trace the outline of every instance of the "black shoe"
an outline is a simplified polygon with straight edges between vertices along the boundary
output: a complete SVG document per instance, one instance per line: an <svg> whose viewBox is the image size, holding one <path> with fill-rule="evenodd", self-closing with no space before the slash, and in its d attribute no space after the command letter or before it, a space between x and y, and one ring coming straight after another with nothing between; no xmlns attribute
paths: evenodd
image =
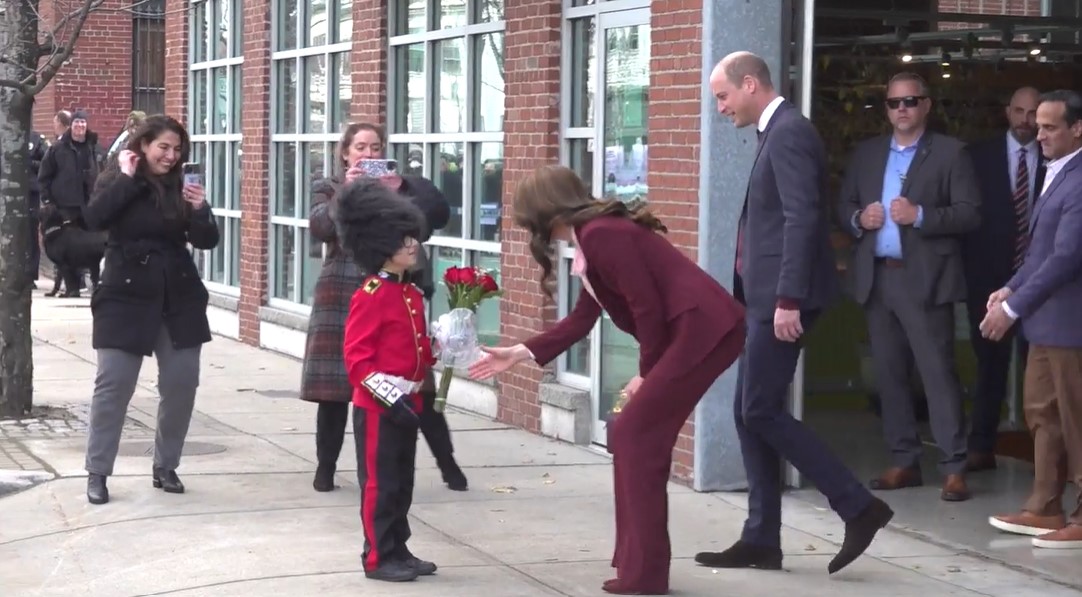
<svg viewBox="0 0 1082 597"><path fill-rule="evenodd" d="M403 561L396 561L392 560L385 563L374 570L365 570L365 578L390 582L406 582L415 580L419 575L418 571L411 567Z"/></svg>
<svg viewBox="0 0 1082 597"><path fill-rule="evenodd" d="M183 484L179 479L175 471L168 471L154 467L153 472L153 487L162 489L168 493L174 493L181 494L185 492L185 488Z"/></svg>
<svg viewBox="0 0 1082 597"><path fill-rule="evenodd" d="M695 555L695 561L701 565L716 568L754 568L766 570L781 570L782 550L778 547L765 547L738 540L734 545L722 552L701 552Z"/></svg>
<svg viewBox="0 0 1082 597"><path fill-rule="evenodd" d="M107 503L109 500L109 494L106 483L106 475L91 474L88 476L87 489L87 498L89 503L98 505Z"/></svg>
<svg viewBox="0 0 1082 597"><path fill-rule="evenodd" d="M313 481L313 488L318 492L328 492L334 490L335 488L334 478L335 472L334 468L318 466Z"/></svg>
<svg viewBox="0 0 1082 597"><path fill-rule="evenodd" d="M417 572L419 576L426 576L434 574L438 568L435 563L423 560L411 555L407 558L403 560L405 564Z"/></svg>
<svg viewBox="0 0 1082 597"><path fill-rule="evenodd" d="M468 488L468 483L464 474L458 465L453 461L444 467L441 467L442 479L447 484L448 488L454 491L466 491Z"/></svg>
<svg viewBox="0 0 1082 597"><path fill-rule="evenodd" d="M832 574L842 569L864 553L873 540L878 531L886 526L893 517L895 512L882 500L874 497L871 504L856 518L846 523L845 535L842 546L837 554L828 565L828 573Z"/></svg>

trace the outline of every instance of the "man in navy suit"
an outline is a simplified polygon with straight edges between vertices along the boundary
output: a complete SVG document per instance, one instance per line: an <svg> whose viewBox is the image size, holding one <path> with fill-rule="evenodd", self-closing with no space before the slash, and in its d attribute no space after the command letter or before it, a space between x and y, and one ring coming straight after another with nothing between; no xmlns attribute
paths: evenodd
<svg viewBox="0 0 1082 597"><path fill-rule="evenodd" d="M1036 197L1042 188L1044 177L1044 161L1037 142L1036 112L1040 93L1031 86L1016 90L1005 110L1009 126L1007 131L968 147L975 166L982 175L978 178L981 194L981 226L966 236L963 243L970 337L977 362L976 382L968 443L967 470L973 472L996 468L995 449L1002 407L1006 397L1012 348L1017 340L1021 363L1025 361L1026 343L1021 335L1015 334L1001 342L990 341L981 335L979 326L986 313L987 297L1005 284L1021 265L1028 241L1029 220Z"/></svg>
<svg viewBox="0 0 1082 597"><path fill-rule="evenodd" d="M1082 302L1082 95L1074 91L1054 91L1043 96L1037 110L1038 140L1048 163L1043 189L1034 207L1030 223L1031 240L1022 265L1004 287L989 295L986 316L979 327L985 338L1001 342L1019 318L1030 345L1024 383L1024 407L1027 425L1034 439L1034 483L1029 497L1019 513L990 517L990 525L1007 532L1034 536L1033 546L1049 548L1082 548L1082 497L1077 498L1066 517L1061 499L1069 479L1082 489L1082 327L1078 313Z"/></svg>
<svg viewBox="0 0 1082 597"><path fill-rule="evenodd" d="M801 349L801 339L821 312L839 296L839 289L824 200L827 164L825 147L815 128L794 106L776 93L765 61L749 52L738 52L725 57L711 73L710 85L720 113L731 119L736 127L757 126L759 141L740 221L734 281L735 296L746 305L747 340L739 366L735 404L735 418L749 485L749 513L740 539L726 551L697 553L695 561L710 567L781 569L781 457L789 461L823 493L847 526L842 548L827 567L832 574L860 556L894 513L883 501L873 497L819 438L786 410L787 397Z"/></svg>

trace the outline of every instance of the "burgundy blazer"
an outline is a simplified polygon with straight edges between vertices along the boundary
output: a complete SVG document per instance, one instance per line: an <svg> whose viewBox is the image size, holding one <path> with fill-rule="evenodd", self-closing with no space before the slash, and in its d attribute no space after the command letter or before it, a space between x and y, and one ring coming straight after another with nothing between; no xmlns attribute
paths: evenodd
<svg viewBox="0 0 1082 597"><path fill-rule="evenodd" d="M678 340L670 330L670 323L680 315L691 312L696 321L694 338L680 338L681 362L688 367L698 364L694 357L705 357L732 329L743 326L745 309L713 278L671 244L664 236L617 215L595 219L577 228L576 235L587 262L586 275L597 297L597 301L583 288L571 313L547 331L524 342L538 364L544 366L588 334L604 308L618 328L636 338L640 346L639 373L644 377L657 364L660 356Z"/></svg>

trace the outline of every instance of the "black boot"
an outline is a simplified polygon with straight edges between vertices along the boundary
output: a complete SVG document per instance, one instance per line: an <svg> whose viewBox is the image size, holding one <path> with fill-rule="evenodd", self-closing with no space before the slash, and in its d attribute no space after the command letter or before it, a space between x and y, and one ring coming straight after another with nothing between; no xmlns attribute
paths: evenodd
<svg viewBox="0 0 1082 597"><path fill-rule="evenodd" d="M98 505L107 503L109 500L109 493L107 488L105 475L91 474L88 476L87 489L87 498L89 503Z"/></svg>
<svg viewBox="0 0 1082 597"><path fill-rule="evenodd" d="M403 560L405 564L416 571L420 577L435 574L438 568L435 563L423 560L412 555L411 555Z"/></svg>
<svg viewBox="0 0 1082 597"><path fill-rule="evenodd" d="M447 484L448 488L454 491L466 491L468 487L467 479L462 471L455 461L452 458L449 463L446 463L440 466L443 481Z"/></svg>
<svg viewBox="0 0 1082 597"><path fill-rule="evenodd" d="M172 493L181 494L185 492L185 488L175 471L168 471L158 468L153 468L153 487L162 489L168 493Z"/></svg>
<svg viewBox="0 0 1082 597"><path fill-rule="evenodd" d="M365 573L366 578L390 582L406 582L415 580L419 576L419 572L404 562L399 560L390 560L373 570L366 570Z"/></svg>
<svg viewBox="0 0 1082 597"><path fill-rule="evenodd" d="M335 473L335 467L329 466L319 465L315 474L313 482L313 488L318 492L328 492L335 489L334 477Z"/></svg>

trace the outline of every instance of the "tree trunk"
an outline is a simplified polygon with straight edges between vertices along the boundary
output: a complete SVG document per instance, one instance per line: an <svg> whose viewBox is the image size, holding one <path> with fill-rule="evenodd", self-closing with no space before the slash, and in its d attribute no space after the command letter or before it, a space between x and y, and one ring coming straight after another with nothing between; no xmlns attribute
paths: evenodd
<svg viewBox="0 0 1082 597"><path fill-rule="evenodd" d="M18 416L30 411L33 395L33 368L31 322L31 281L27 269L32 243L29 217L28 194L28 146L33 98L10 86L0 86L0 417ZM8 3L8 9L0 19L0 38L8 61L0 62L0 80L18 81L26 77L26 65L30 65L30 73L36 66L37 22L29 2Z"/></svg>

